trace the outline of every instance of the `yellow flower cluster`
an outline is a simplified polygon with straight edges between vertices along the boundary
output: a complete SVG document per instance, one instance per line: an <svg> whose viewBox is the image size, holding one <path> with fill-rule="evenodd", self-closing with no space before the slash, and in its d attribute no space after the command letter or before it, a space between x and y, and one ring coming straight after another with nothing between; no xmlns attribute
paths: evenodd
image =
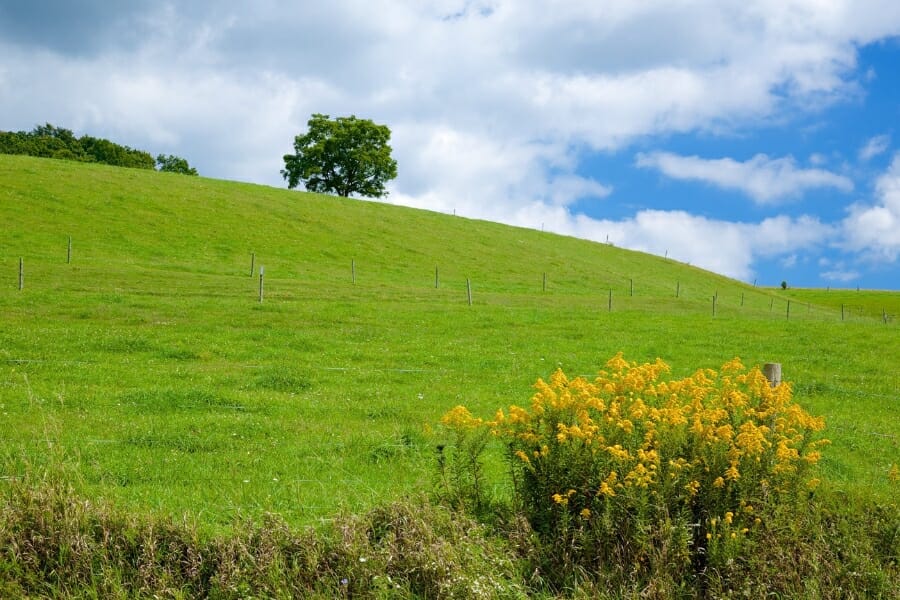
<svg viewBox="0 0 900 600"><path fill-rule="evenodd" d="M745 512L727 504L737 498L758 498L770 493L785 493L817 483L804 477L821 456L818 449L828 441L813 439L824 427L824 420L811 416L792 400L791 386L785 382L773 388L758 368L747 369L737 358L724 364L719 371L704 368L683 379L667 379L670 367L660 360L646 364L628 363L619 352L592 382L582 377L570 379L559 369L547 381L539 380L529 408L511 405L506 413L499 410L492 421L481 421L459 405L444 416L443 423L461 430L487 427L508 446L523 485L546 491L545 499L555 506L585 518L602 513L604 502L629 502L641 496L671 506L694 506L700 498L710 514L724 515L727 523Z"/></svg>

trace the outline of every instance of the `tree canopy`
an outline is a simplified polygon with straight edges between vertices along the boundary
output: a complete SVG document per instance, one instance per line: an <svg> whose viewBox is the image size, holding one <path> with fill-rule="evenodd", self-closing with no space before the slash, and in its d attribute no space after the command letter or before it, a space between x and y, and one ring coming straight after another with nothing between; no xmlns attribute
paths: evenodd
<svg viewBox="0 0 900 600"><path fill-rule="evenodd" d="M157 166L159 171L177 173L187 175L197 176L198 172L195 168L191 167L186 159L173 155L167 155L159 154L156 159Z"/></svg>
<svg viewBox="0 0 900 600"><path fill-rule="evenodd" d="M337 194L346 197L355 194L370 197L386 196L385 183L397 176L397 162L391 157L390 130L386 125L378 125L367 119L359 119L354 116L331 119L326 114L313 114L308 123L308 133L294 137L295 154L284 155L285 167L280 173L288 182L288 187L292 189L302 183L307 191Z"/></svg>
<svg viewBox="0 0 900 600"><path fill-rule="evenodd" d="M0 132L0 153L27 155L50 158L103 163L115 166L138 168L153 169L155 164L151 155L147 152L114 143L106 139L96 138L87 135L77 138L71 130L48 124L36 126L31 132Z"/></svg>
<svg viewBox="0 0 900 600"><path fill-rule="evenodd" d="M15 132L0 131L0 153L7 154L29 155L39 157L101 163L116 166L147 169L154 169L158 163L160 171L166 171L197 175L196 169L190 167L185 159L171 155L165 156L160 154L155 161L150 153L118 144L106 139L84 135L78 139L71 130L47 123L36 127L30 132L21 131Z"/></svg>

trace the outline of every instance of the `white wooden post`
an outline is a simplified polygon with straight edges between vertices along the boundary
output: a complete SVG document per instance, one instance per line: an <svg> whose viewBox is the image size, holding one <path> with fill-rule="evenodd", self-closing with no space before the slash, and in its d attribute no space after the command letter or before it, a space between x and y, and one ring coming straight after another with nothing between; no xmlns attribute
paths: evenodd
<svg viewBox="0 0 900 600"><path fill-rule="evenodd" d="M769 382L771 387L777 387L782 381L782 367L780 363L766 363L763 368L763 372Z"/></svg>

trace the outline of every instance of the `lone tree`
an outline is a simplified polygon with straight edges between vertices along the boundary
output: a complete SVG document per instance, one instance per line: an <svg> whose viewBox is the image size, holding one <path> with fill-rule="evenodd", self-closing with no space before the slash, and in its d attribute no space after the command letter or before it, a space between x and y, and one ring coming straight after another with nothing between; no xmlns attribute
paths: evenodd
<svg viewBox="0 0 900 600"><path fill-rule="evenodd" d="M385 183L397 176L397 163L391 156L391 148L388 144L391 132L387 126L379 125L368 119L359 119L354 116L330 119L328 115L314 113L308 122L308 133L294 137L295 154L284 155L285 167L280 173L288 182L288 187L292 189L302 182L306 190L314 192L333 193L346 197L355 194L370 197L386 196Z"/></svg>

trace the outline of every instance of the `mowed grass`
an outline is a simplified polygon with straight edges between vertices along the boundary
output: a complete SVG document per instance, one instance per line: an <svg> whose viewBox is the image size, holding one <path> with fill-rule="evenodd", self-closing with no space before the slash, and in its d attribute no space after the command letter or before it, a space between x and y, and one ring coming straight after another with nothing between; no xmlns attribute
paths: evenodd
<svg viewBox="0 0 900 600"><path fill-rule="evenodd" d="M847 311L842 322L837 292L759 289L673 261L571 238L417 210L230 182L22 157L0 156L0 442L9 478L32 466L63 460L86 495L110 499L132 510L191 516L208 527L231 523L236 516L278 512L291 523L308 524L431 488L442 414L459 403L487 416L503 405L528 403L535 380L562 366L568 374L593 375L616 351L635 361L665 360L681 375L740 356L749 365L780 361L801 405L826 417L832 446L825 451L823 472L836 488L887 501L896 493L887 473L900 459L898 293L878 293L865 310ZM259 266L265 266L264 301L259 303ZM19 257L24 258L24 290L18 290ZM72 262L66 263L68 236L72 239ZM473 305L468 304L466 278L471 282ZM880 305L892 316L885 324Z"/></svg>

